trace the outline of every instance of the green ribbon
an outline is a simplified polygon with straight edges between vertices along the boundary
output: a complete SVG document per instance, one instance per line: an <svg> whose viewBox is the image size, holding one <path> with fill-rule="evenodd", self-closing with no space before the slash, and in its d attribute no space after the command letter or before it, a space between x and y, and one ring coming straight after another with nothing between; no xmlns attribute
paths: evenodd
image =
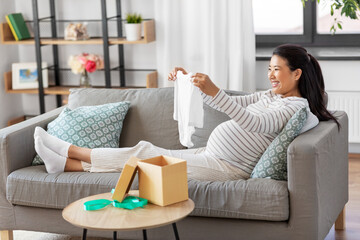
<svg viewBox="0 0 360 240"><path fill-rule="evenodd" d="M143 198L131 196L127 196L122 202L115 200L112 201L107 199L100 199L88 201L84 203L84 210L88 211L92 211L101 209L111 204L113 206L117 208L122 208L131 210L140 207L144 208L143 207L148 204L148 200Z"/></svg>

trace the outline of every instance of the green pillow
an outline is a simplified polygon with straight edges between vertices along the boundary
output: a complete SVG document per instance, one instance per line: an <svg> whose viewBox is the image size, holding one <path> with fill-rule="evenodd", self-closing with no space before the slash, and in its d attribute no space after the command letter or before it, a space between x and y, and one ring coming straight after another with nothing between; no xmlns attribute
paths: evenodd
<svg viewBox="0 0 360 240"><path fill-rule="evenodd" d="M115 148L119 147L119 140L123 125L123 121L131 103L127 101L125 102L120 102L94 106L85 106L79 107L73 110L66 108L61 112L57 118L48 124L47 129L48 133L72 144L80 147L95 148ZM34 159L32 165L39 165L44 164L42 159L37 155Z"/></svg>
<svg viewBox="0 0 360 240"><path fill-rule="evenodd" d="M305 107L296 112L290 119L277 137L271 143L263 154L253 170L250 178L269 178L277 180L287 180L287 151L288 147L295 137L298 136L307 119L307 112Z"/></svg>

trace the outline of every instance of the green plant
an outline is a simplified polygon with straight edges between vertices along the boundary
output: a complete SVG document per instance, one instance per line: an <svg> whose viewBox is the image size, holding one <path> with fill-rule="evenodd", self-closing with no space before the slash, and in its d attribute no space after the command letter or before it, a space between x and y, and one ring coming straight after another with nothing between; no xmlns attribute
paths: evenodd
<svg viewBox="0 0 360 240"><path fill-rule="evenodd" d="M340 11L341 9L341 16L345 14L345 16L350 18L351 19L359 19L360 13L360 0L332 0L332 2L330 12L331 16L333 16L335 11ZM335 33L337 29L342 29L342 22L340 21L336 18L334 18L334 22L331 28L330 27L330 32ZM303 6L305 6L305 2L309 1L307 0L301 0L303 4ZM317 0L317 3L320 3L320 0Z"/></svg>
<svg viewBox="0 0 360 240"><path fill-rule="evenodd" d="M127 24L128 23L140 23L142 22L142 18L140 14L135 14L137 13L130 14L130 13L126 15Z"/></svg>

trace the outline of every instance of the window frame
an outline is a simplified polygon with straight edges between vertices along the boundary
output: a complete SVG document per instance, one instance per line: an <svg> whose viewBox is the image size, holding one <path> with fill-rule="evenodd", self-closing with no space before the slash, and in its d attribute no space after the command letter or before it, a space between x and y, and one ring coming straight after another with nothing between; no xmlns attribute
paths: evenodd
<svg viewBox="0 0 360 240"><path fill-rule="evenodd" d="M333 47L358 47L360 40L360 34L336 34L332 35L329 29L329 34L317 34L317 14L316 7L317 1L307 1L304 8L303 15L303 22L304 30L303 34L295 34L290 35L276 34L256 34L256 47L273 47L281 44L288 43L299 44L306 47L332 46Z"/></svg>

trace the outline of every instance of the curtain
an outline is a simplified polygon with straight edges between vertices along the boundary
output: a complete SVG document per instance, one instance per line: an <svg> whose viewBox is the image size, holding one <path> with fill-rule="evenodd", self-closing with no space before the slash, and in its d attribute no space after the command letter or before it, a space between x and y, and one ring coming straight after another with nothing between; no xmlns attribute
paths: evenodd
<svg viewBox="0 0 360 240"><path fill-rule="evenodd" d="M155 0L156 43L158 79L160 87L172 86L172 82L167 81L167 75L176 66L183 67L189 72L195 73L199 72L207 74L218 87L223 89L238 90L249 92L255 92L255 36L253 28L252 7L252 0Z"/></svg>

